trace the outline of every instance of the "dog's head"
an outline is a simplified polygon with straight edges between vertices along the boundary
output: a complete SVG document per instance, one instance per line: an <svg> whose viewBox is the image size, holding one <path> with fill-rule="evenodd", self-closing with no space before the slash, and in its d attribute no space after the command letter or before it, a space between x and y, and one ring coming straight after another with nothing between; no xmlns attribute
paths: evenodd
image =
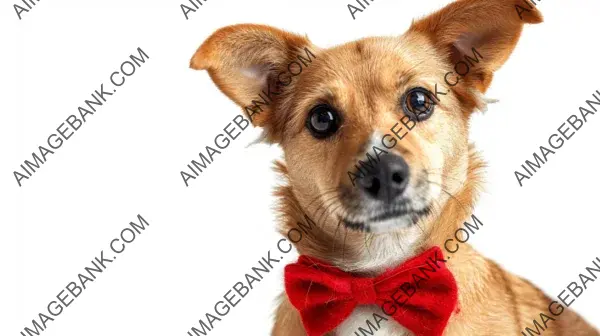
<svg viewBox="0 0 600 336"><path fill-rule="evenodd" d="M442 207L466 181L469 167L468 124L471 112L485 108L486 101L483 95L491 83L493 74L507 59L516 45L524 24L542 22L541 14L535 9L519 10L517 0L460 0L414 23L404 35L395 37L370 37L327 49L318 48L306 38L266 26L247 24L226 27L217 31L202 44L191 60L191 68L207 70L218 87L244 110L255 126L263 127L266 141L280 144L284 151L289 180L300 206L312 213L322 208L349 228L377 232L409 228L425 215Z"/></svg>

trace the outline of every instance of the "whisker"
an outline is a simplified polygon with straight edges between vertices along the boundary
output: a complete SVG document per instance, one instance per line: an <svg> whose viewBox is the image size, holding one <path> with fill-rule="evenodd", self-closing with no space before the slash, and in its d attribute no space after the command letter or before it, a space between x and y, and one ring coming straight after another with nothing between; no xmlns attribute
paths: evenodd
<svg viewBox="0 0 600 336"><path fill-rule="evenodd" d="M344 226L346 234L345 232L345 234L343 242L342 259L342 263L346 262L345 261L345 248L346 240L348 233L348 228L345 226Z"/></svg>
<svg viewBox="0 0 600 336"><path fill-rule="evenodd" d="M367 239L369 234L365 234L364 237L365 238L364 243L366 250L370 257L372 258L372 256L370 252L369 246L367 244Z"/></svg>
<svg viewBox="0 0 600 336"><path fill-rule="evenodd" d="M331 204L324 208L324 210L319 218L317 222L317 226L319 226L323 217L332 206L336 205L336 201L338 200L334 200ZM336 209L340 207L341 206L341 202L337 207ZM326 216L325 219L327 218Z"/></svg>
<svg viewBox="0 0 600 336"><path fill-rule="evenodd" d="M427 175L434 176L440 176L450 180L454 180L454 181L459 183L463 183L464 181L454 177L439 173L432 172L430 171L426 171Z"/></svg>
<svg viewBox="0 0 600 336"><path fill-rule="evenodd" d="M326 205L329 201L334 200L337 198L337 194L330 198L329 198L323 202L321 204L316 210L315 213L315 215L317 215L321 208L326 207Z"/></svg>
<svg viewBox="0 0 600 336"><path fill-rule="evenodd" d="M441 176L445 178L452 179L456 181L457 182L463 183L464 181L457 178L456 177L447 175L442 173L436 170L442 170L442 168L437 169L433 170L428 168L424 168L425 172L429 175L429 174L434 173L431 175L436 175Z"/></svg>
<svg viewBox="0 0 600 336"><path fill-rule="evenodd" d="M333 238L332 251L333 254L335 251L335 245L336 241L335 239L337 236L337 232L338 232L342 222L342 220L341 218L338 222Z"/></svg>
<svg viewBox="0 0 600 336"><path fill-rule="evenodd" d="M402 246L402 242L401 244L399 234L396 230L396 232L394 232L394 234L396 237L398 241L400 249L401 249L404 255L406 254L406 253L403 248Z"/></svg>
<svg viewBox="0 0 600 336"><path fill-rule="evenodd" d="M330 214L334 214L336 210L340 208L341 206L342 208L342 204L340 202L330 213ZM322 216L326 213L328 212L326 211L324 211L322 215L320 216ZM332 205L332 206L335 205L335 201ZM327 219L327 216L324 218ZM320 222L320 219L319 220Z"/></svg>
<svg viewBox="0 0 600 336"><path fill-rule="evenodd" d="M447 194L452 199L456 201L461 207L465 212L465 215L467 215L470 213L462 202L452 194L445 189L442 185L436 182L427 180L427 182L437 185L440 187L440 190Z"/></svg>
<svg viewBox="0 0 600 336"><path fill-rule="evenodd" d="M337 188L333 188L329 189L326 189L326 191L316 197L305 207L308 209L309 209L312 204L317 200L322 197L332 192L338 191L337 190Z"/></svg>

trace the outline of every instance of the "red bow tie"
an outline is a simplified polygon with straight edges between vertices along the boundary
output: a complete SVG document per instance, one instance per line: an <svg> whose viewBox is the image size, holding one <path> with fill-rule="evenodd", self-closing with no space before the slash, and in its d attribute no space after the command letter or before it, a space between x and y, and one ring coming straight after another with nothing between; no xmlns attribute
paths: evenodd
<svg viewBox="0 0 600 336"><path fill-rule="evenodd" d="M307 256L300 256L298 262L285 267L285 284L286 292L291 303L300 313L305 330L309 336L320 336L334 329L346 319L359 304L378 304L387 316L391 316L400 324L418 336L441 336L449 319L457 304L457 287L454 277L446 267L441 249L436 246L408 260L401 265L374 278L356 277L324 262Z"/></svg>

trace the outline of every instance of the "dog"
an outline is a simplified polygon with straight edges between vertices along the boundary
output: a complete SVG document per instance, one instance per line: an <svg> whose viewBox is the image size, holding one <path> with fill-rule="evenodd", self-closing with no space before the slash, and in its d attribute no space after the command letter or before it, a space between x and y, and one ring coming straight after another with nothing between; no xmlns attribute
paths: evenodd
<svg viewBox="0 0 600 336"><path fill-rule="evenodd" d="M285 163L277 161L274 168L287 179L287 184L277 188L275 194L279 198L280 232L287 232L308 213L318 225L294 246L315 267L360 278L375 278L434 247L443 245L471 214L482 184L484 164L468 137L468 121L473 112L485 110L488 101L484 96L492 81L493 75L506 61L517 44L524 25L543 22L542 15L536 8L516 9L521 0L459 0L413 23L404 35L396 37L369 37L327 49L316 47L305 37L264 25L240 24L219 29L203 42L190 60L190 68L206 70L219 89L243 109L253 125L262 128L262 141L282 146ZM551 301L556 312L558 304L529 282L509 273L465 244L443 265L453 276L444 280L447 288L457 291L456 302L440 297L450 307L438 333L418 332L389 317L382 321L381 306L360 301L343 316L318 332L310 328L306 317L297 304L291 303L289 290L279 296L272 336L359 335L358 328L377 315L376 335L526 335L522 331L543 313L547 314ZM600 335L574 312L564 307L562 314L533 332L551 336ZM374 170L364 174L358 164L376 146L387 153L376 153ZM466 72L456 65L467 56L482 57ZM300 72L291 72L290 64L298 61L298 54L311 61ZM335 307L321 311L322 318L337 314ZM286 267L286 290L290 284ZM401 137L397 132L403 125L405 129ZM286 66L294 76L286 75Z"/></svg>

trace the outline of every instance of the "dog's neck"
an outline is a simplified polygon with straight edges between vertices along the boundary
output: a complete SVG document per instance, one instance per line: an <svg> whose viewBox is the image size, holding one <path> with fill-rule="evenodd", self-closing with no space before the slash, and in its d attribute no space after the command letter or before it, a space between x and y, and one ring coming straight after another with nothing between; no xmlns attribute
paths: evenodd
<svg viewBox="0 0 600 336"><path fill-rule="evenodd" d="M297 228L299 222L308 224L305 215L312 219L312 227L295 245L299 253L323 260L348 272L366 276L375 276L395 266L433 246L443 246L444 242L449 239L471 213L477 195L476 191L481 182L480 178L483 165L476 152L471 147L466 180L440 208L433 210L432 214L415 225L401 230L377 234L354 231L339 224L339 220L322 211L312 215L300 205L291 186L279 187L277 194L281 199L280 212L283 221L279 231L285 235L292 229ZM287 173L286 169L280 167L282 173Z"/></svg>

